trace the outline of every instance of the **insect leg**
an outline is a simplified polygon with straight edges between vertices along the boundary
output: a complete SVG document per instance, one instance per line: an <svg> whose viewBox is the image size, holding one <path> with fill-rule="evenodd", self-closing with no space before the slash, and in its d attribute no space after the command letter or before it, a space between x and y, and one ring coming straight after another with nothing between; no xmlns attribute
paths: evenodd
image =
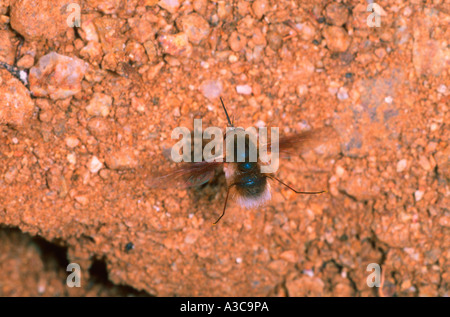
<svg viewBox="0 0 450 317"><path fill-rule="evenodd" d="M227 204L227 202L229 194L231 187L235 185L236 184L233 184L229 186L227 190L227 193L224 206L223 211L221 215L213 224L214 225L215 225L220 221L223 216L224 216Z"/></svg>

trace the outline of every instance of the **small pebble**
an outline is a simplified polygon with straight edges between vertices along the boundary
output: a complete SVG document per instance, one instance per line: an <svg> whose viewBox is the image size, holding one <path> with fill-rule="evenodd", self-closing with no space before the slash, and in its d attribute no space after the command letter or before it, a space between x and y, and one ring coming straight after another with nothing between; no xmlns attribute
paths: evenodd
<svg viewBox="0 0 450 317"><path fill-rule="evenodd" d="M108 168L115 170L121 170L135 168L137 167L139 163L138 158L132 149L126 147L119 150L113 151L108 154L105 158L105 162Z"/></svg>
<svg viewBox="0 0 450 317"><path fill-rule="evenodd" d="M258 120L255 125L256 127L261 128L266 126L266 123L263 121L262 120Z"/></svg>
<svg viewBox="0 0 450 317"><path fill-rule="evenodd" d="M349 98L348 92L347 88L343 87L339 88L337 95L337 98L340 100L345 100Z"/></svg>
<svg viewBox="0 0 450 317"><path fill-rule="evenodd" d="M424 192L419 190L417 190L416 192L415 190L414 197L415 195L415 200L418 202L419 201L423 198Z"/></svg>
<svg viewBox="0 0 450 317"><path fill-rule="evenodd" d="M230 55L229 57L229 61L230 63L234 63L238 61L238 57L235 55Z"/></svg>
<svg viewBox="0 0 450 317"><path fill-rule="evenodd" d="M345 29L341 27L335 26L326 26L323 30L323 35L326 41L328 49L329 49L333 52L345 52L350 45L351 39Z"/></svg>
<svg viewBox="0 0 450 317"><path fill-rule="evenodd" d="M430 171L432 168L429 160L426 156L422 155L420 155L419 158L419 163L422 168L426 171Z"/></svg>
<svg viewBox="0 0 450 317"><path fill-rule="evenodd" d="M437 91L442 94L445 94L447 90L447 89L446 85L442 84L437 88Z"/></svg>
<svg viewBox="0 0 450 317"><path fill-rule="evenodd" d="M223 88L222 84L220 81L216 80L206 80L201 84L200 89L200 90L205 97L209 99L213 99L217 98L222 94Z"/></svg>
<svg viewBox="0 0 450 317"><path fill-rule="evenodd" d="M300 31L300 36L302 40L309 41L313 39L316 35L316 30L313 25L309 22L304 22L306 23L300 23L296 24L296 28Z"/></svg>
<svg viewBox="0 0 450 317"><path fill-rule="evenodd" d="M249 95L252 93L252 87L248 85L239 85L235 87L238 94Z"/></svg>
<svg viewBox="0 0 450 317"><path fill-rule="evenodd" d="M190 42L197 45L204 39L208 36L210 32L210 28L209 24L203 17L196 13L194 13L184 16L181 20L181 26L183 30L187 36Z"/></svg>
<svg viewBox="0 0 450 317"><path fill-rule="evenodd" d="M195 11L203 15L206 13L207 6L208 4L208 0L193 0L193 7Z"/></svg>
<svg viewBox="0 0 450 317"><path fill-rule="evenodd" d="M87 125L87 128L91 134L95 136L96 138L100 138L105 137L109 135L111 129L110 122L106 119L102 117L95 117L91 119L90 119Z"/></svg>
<svg viewBox="0 0 450 317"><path fill-rule="evenodd" d="M405 7L403 11L403 15L408 16L410 16L412 14L413 10L412 11L411 7Z"/></svg>
<svg viewBox="0 0 450 317"><path fill-rule="evenodd" d="M242 50L246 47L247 41L246 37L243 35L242 35L235 31L230 36L228 42L230 46L230 47L234 52L238 52Z"/></svg>
<svg viewBox="0 0 450 317"><path fill-rule="evenodd" d="M88 107L87 105L86 110L90 116L101 116L105 117L109 114L112 103L112 98L109 96L105 94L101 93L95 93L90 101Z"/></svg>
<svg viewBox="0 0 450 317"><path fill-rule="evenodd" d="M89 201L89 198L85 195L78 195L74 197L77 202L84 206L88 205Z"/></svg>
<svg viewBox="0 0 450 317"><path fill-rule="evenodd" d="M103 167L103 163L95 156L93 156L90 161L89 161L87 166L91 173L96 173Z"/></svg>
<svg viewBox="0 0 450 317"><path fill-rule="evenodd" d="M17 61L17 67L22 68L28 69L32 67L34 64L34 57L28 54L27 54L22 57L22 58Z"/></svg>
<svg viewBox="0 0 450 317"><path fill-rule="evenodd" d="M32 116L34 109L34 102L31 98L29 92L21 82L10 74L8 71L0 67L0 124L8 124L14 126L24 126Z"/></svg>
<svg viewBox="0 0 450 317"><path fill-rule="evenodd" d="M185 238L184 241L187 244L192 244L196 242L197 241L198 235L197 233L188 233Z"/></svg>
<svg viewBox="0 0 450 317"><path fill-rule="evenodd" d="M160 0L158 4L160 7L168 11L173 14L177 12L180 6L180 1L178 0Z"/></svg>
<svg viewBox="0 0 450 317"><path fill-rule="evenodd" d="M85 73L88 68L88 64L82 60L76 57L70 57L59 54L55 52L52 52L40 58L38 64L34 67L30 69L29 77L30 89L35 97L49 97L54 100L67 98L80 92L81 90L81 83Z"/></svg>
<svg viewBox="0 0 450 317"><path fill-rule="evenodd" d="M76 163L76 155L74 153L70 153L67 155L67 159L70 164L75 165Z"/></svg>
<svg viewBox="0 0 450 317"><path fill-rule="evenodd" d="M11 1L10 16L10 24L13 29L24 37L27 41L52 40L67 31L70 12L64 9L72 1L68 0L60 0L42 1L38 2L35 0L22 0L20 1Z"/></svg>
<svg viewBox="0 0 450 317"><path fill-rule="evenodd" d="M308 87L305 85L298 85L297 88L297 94L300 96L306 95L306 94L308 91Z"/></svg>
<svg viewBox="0 0 450 317"><path fill-rule="evenodd" d="M349 11L345 5L341 3L334 2L330 2L332 3L328 4L325 10L326 17L328 21L332 24L336 26L340 26L344 25L347 21L349 15Z"/></svg>
<svg viewBox="0 0 450 317"><path fill-rule="evenodd" d="M397 169L396 167L397 172L402 172L406 169L407 165L407 160L405 159L400 160L397 164Z"/></svg>
<svg viewBox="0 0 450 317"><path fill-rule="evenodd" d="M429 75L438 76L442 73L446 71L446 67L445 56L446 54L439 41L433 40L431 39L426 42L426 46L420 41L414 41L412 52L413 53L412 58L413 64L417 75ZM421 32L425 33L428 32L424 30Z"/></svg>
<svg viewBox="0 0 450 317"><path fill-rule="evenodd" d="M94 23L90 18L89 20L83 21L82 20L81 27L81 31L83 32L80 32L81 36L85 42L89 42L91 41L95 42L99 42L99 36L96 27Z"/></svg>
<svg viewBox="0 0 450 317"><path fill-rule="evenodd" d="M159 43L160 43L164 53L174 56L190 57L193 49L191 44L189 42L189 37L184 33L182 32L177 34L160 35L158 38Z"/></svg>
<svg viewBox="0 0 450 317"><path fill-rule="evenodd" d="M99 11L105 14L113 14L117 13L117 11L121 6L121 2L116 0L91 0L89 1L91 6L96 8Z"/></svg>
<svg viewBox="0 0 450 317"><path fill-rule="evenodd" d="M252 8L253 12L258 20L262 18L266 11L268 7L268 1L266 0L255 0L252 5Z"/></svg>
<svg viewBox="0 0 450 317"><path fill-rule="evenodd" d="M338 165L336 168L336 174L338 177L342 177L345 173L345 169Z"/></svg>
<svg viewBox="0 0 450 317"><path fill-rule="evenodd" d="M71 136L70 136L65 139L66 145L70 148L74 148L79 145L80 141L79 142L78 138Z"/></svg>

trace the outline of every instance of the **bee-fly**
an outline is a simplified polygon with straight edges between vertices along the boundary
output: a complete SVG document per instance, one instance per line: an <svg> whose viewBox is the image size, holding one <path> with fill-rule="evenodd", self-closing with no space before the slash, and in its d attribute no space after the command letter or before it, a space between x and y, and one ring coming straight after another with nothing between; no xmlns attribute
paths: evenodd
<svg viewBox="0 0 450 317"><path fill-rule="evenodd" d="M311 194L311 195L324 193L326 191L298 191L293 188L276 177L271 173L263 173L260 167L264 164L260 158L260 153L256 144L242 128L235 128L229 116L222 99L220 98L230 129L237 136L232 139L234 146L231 146L233 153L229 153L225 150L227 159L222 161L206 160L199 162L184 163L182 167L160 177L154 178L148 181L147 185L151 187L190 187L202 185L212 180L218 167L223 166L227 183L227 192L222 213L220 216L213 224L217 224L225 214L228 200L231 191L234 191L238 203L247 208L252 208L257 207L267 202L271 197L271 188L269 180L275 181L285 186L297 194ZM314 139L312 130L304 133L291 135L284 137L280 137L278 143L278 150L280 154L291 154L300 150L305 144ZM239 138L245 138L245 144L244 151L239 151L237 144ZM252 149L256 149L257 157L255 161L251 156ZM276 150L269 141L268 145L270 150ZM233 159L228 160L229 156Z"/></svg>

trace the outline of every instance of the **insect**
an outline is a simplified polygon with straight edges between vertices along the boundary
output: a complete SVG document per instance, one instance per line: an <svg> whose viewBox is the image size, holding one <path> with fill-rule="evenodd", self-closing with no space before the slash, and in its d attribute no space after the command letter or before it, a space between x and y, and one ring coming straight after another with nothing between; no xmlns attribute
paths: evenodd
<svg viewBox="0 0 450 317"><path fill-rule="evenodd" d="M260 153L257 145L242 128L236 128L230 119L222 98L220 98L230 129L236 134L237 138L233 138L235 146L231 147L233 151L231 154L233 159L220 161L212 160L204 160L200 162L193 162L185 163L178 169L172 171L162 176L151 179L147 182L147 185L154 188L160 187L172 187L185 188L199 186L212 180L215 174L215 170L220 167L224 167L223 168L227 182L227 191L224 205L221 216L212 224L217 224L225 214L230 192L234 191L238 203L247 208L255 208L267 202L271 197L271 185L269 181L275 181L288 188L297 194L303 194L312 195L321 194L327 191L299 191L279 179L272 173L263 173L260 167L264 164L260 158ZM307 143L315 139L313 130L303 133L280 137L278 143L278 150L280 154L284 154L288 156L299 151ZM238 151L237 143L239 138L245 138L245 143L244 151ZM250 153L252 148L256 148L258 155L256 160L251 159ZM269 142L267 145L270 150L274 151L276 147ZM224 152L227 153L227 147Z"/></svg>

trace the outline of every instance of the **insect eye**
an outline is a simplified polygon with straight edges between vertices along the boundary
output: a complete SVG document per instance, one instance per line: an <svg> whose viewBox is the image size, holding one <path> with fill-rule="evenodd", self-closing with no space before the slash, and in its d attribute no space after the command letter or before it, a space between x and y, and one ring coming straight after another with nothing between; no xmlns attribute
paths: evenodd
<svg viewBox="0 0 450 317"><path fill-rule="evenodd" d="M248 162L244 163L243 162L240 166L240 169L244 171L248 171L252 169L253 169L254 165L254 163Z"/></svg>
<svg viewBox="0 0 450 317"><path fill-rule="evenodd" d="M250 186L255 184L255 180L251 177L245 177L242 179L242 183L245 185L246 185Z"/></svg>

